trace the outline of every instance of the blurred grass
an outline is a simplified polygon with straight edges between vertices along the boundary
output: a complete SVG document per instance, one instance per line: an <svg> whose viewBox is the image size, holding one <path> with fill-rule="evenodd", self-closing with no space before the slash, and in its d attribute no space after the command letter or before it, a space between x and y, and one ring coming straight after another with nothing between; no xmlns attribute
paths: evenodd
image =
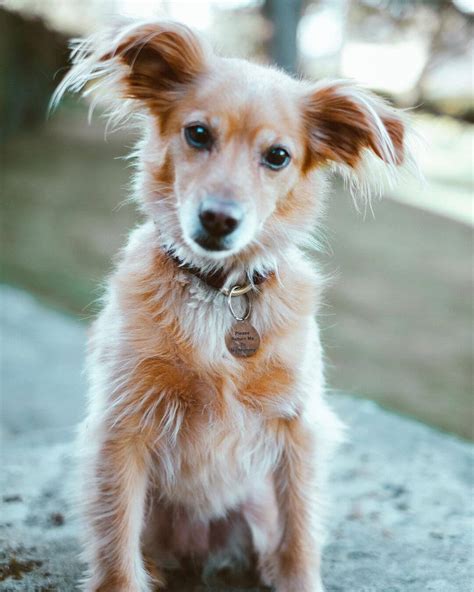
<svg viewBox="0 0 474 592"><path fill-rule="evenodd" d="M104 142L104 128L99 124L88 126L86 114L82 110L57 118L34 134L23 134L9 144L3 173L4 195L2 202L2 273L6 281L26 287L63 309L86 316L90 314L90 305L100 293L99 286L111 264L111 257L124 242L129 230L136 222L137 216L133 205L125 203L129 174L126 163L118 159L126 154L133 141L129 136L111 136Z"/></svg>
<svg viewBox="0 0 474 592"><path fill-rule="evenodd" d="M333 388L346 390L375 400L385 406L465 437L473 438L471 299L472 232L469 226L390 199L375 204L376 219L357 214L349 198L338 185L329 207L326 236L334 253L318 256L327 272L335 276L328 287L320 318L327 355L329 384ZM104 143L104 130L98 121L88 128L84 112L62 112L40 130L17 137L9 145L4 160L1 214L2 232L1 267L2 281L26 288L53 305L85 319L93 315L101 284L112 263L112 259L138 218L133 206L125 202L130 173L124 161L118 159L129 151L134 139L121 133L113 134Z"/></svg>
<svg viewBox="0 0 474 592"><path fill-rule="evenodd" d="M322 309L323 338L329 363L328 377L330 385L374 399L387 407L472 439L474 413L472 387L472 233L470 227L425 211L387 199L374 205L376 219L369 217L365 220L354 211L345 195L335 194L328 214L329 240L334 252L332 257L325 257L327 270L337 269L337 275L326 292L326 306Z"/></svg>

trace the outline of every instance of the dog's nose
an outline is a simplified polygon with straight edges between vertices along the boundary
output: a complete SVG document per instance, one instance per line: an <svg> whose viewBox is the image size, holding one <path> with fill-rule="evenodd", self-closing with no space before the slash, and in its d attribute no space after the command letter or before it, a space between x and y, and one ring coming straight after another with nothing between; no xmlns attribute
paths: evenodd
<svg viewBox="0 0 474 592"><path fill-rule="evenodd" d="M201 205L199 213L199 217L202 225L209 235L215 238L221 238L232 233L237 228L243 217L243 212L241 207L237 202L229 200L225 200L214 198L206 198Z"/></svg>

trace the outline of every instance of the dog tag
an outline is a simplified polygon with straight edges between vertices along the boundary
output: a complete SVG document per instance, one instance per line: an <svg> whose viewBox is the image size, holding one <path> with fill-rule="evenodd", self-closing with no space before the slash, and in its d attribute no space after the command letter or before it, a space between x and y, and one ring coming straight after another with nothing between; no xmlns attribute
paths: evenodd
<svg viewBox="0 0 474 592"><path fill-rule="evenodd" d="M249 321L245 320L237 320L232 326L229 332L226 336L226 345L229 351L234 357L245 358L253 356L259 348L260 344L260 337L257 331Z"/></svg>

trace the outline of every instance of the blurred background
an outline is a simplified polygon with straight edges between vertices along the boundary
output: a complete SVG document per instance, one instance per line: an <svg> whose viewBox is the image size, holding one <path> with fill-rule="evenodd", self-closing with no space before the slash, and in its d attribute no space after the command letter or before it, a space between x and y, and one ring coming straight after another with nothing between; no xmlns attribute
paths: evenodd
<svg viewBox="0 0 474 592"><path fill-rule="evenodd" d="M472 32L474 0L163 0L0 0L0 106L1 282L32 292L46 304L87 323L95 313L103 279L111 268L113 257L138 219L133 205L128 202L130 170L121 158L130 151L135 137L122 131L104 136L104 122L97 117L87 126L87 105L70 96L48 121L46 114L50 94L67 68L67 44L69 37L86 34L107 23L112 15L143 17L170 16L203 31L223 54L255 58L316 79L329 76L353 78L387 97L397 106L411 110L414 127L425 140L418 155L427 186L406 178L368 212L358 212L341 183L335 181L323 238L324 250L315 256L331 279L320 314L331 389L347 391L466 438L473 439L472 310L473 143L474 133Z"/></svg>

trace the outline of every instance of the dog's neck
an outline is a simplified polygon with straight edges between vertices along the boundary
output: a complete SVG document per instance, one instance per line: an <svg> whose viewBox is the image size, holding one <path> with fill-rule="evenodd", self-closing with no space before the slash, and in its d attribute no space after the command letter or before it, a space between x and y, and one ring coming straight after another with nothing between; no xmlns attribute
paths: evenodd
<svg viewBox="0 0 474 592"><path fill-rule="evenodd" d="M196 277L209 287L217 291L224 291L229 278L233 272L227 272L220 268L210 271L206 271L195 265L188 263L169 250L165 253L179 268ZM262 273L255 271L251 276L247 273L245 280L246 283L252 286L257 287L261 285L274 274L274 272Z"/></svg>

